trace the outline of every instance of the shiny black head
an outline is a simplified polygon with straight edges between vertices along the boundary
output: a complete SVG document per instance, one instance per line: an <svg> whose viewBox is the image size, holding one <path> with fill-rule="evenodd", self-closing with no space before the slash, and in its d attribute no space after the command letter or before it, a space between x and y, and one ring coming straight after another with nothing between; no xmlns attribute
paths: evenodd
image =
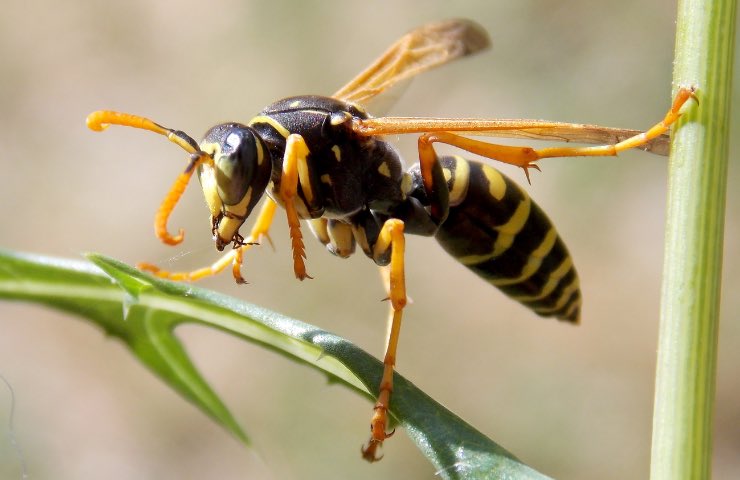
<svg viewBox="0 0 740 480"><path fill-rule="evenodd" d="M234 123L216 125L208 131L200 145L200 149L213 158L213 164L203 164L198 172L204 195L213 217L217 246L221 248L233 240L239 228L263 194L270 179L272 164L268 149L255 130L245 125Z"/></svg>

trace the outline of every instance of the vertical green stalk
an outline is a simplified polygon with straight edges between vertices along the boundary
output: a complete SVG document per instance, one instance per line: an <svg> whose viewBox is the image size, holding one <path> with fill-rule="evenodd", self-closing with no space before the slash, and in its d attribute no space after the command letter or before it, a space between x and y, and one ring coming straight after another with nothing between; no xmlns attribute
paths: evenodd
<svg viewBox="0 0 740 480"><path fill-rule="evenodd" d="M674 86L695 84L700 106L690 106L675 129L669 168L669 187L658 355L651 469L651 480L709 479L711 475L711 458L723 237L733 52L735 40L736 0L679 0Z"/></svg>

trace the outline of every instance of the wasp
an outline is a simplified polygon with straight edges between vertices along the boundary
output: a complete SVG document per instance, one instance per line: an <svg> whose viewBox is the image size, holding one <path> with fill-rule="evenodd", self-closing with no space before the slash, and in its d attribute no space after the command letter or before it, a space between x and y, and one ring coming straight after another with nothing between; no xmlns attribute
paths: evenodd
<svg viewBox="0 0 740 480"><path fill-rule="evenodd" d="M311 278L306 269L301 220L305 220L314 236L333 254L346 259L358 247L386 272L386 286L392 309L382 378L371 421L371 437L361 451L366 461L380 460L379 449L393 431L386 431L403 309L407 303L404 260L405 234L434 236L446 251L473 272L537 314L575 323L580 320L581 298L578 276L567 248L549 218L521 187L489 165L457 156L438 156L435 143L447 144L477 156L521 167L529 181L529 169L539 170L537 161L550 157L613 156L635 146L664 156L668 150L667 131L680 115L682 105L695 96L693 88L681 88L664 118L646 132L540 120L395 117L372 117L364 108L387 89L430 69L484 50L491 44L484 28L470 20L456 19L426 24L404 35L364 71L331 96L294 96L272 103L247 123L222 123L208 130L200 144L183 132L167 128L144 117L111 111L96 111L87 117L87 126L98 132L113 124L148 130L164 136L190 154L188 165L173 184L155 216L156 237L173 246L183 241L184 232L169 234L167 220L196 171L210 214L211 229L217 250L231 249L212 265L190 272L169 272L147 263L138 266L162 278L190 281L217 274L230 266L235 281L245 283L240 271L245 250L267 238L278 205L284 209L289 227L294 275L299 279ZM384 139L385 135L418 134L418 162L405 172L397 151ZM478 136L521 138L598 144L594 146L539 148L502 145L470 137ZM268 194L247 237L240 234L240 228L264 196Z"/></svg>

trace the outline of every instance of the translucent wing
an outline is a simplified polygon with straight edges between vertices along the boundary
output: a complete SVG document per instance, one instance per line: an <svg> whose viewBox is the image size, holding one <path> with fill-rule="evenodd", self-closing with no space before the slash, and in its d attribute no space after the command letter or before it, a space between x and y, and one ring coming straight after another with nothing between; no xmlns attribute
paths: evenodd
<svg viewBox="0 0 740 480"><path fill-rule="evenodd" d="M451 61L477 52L490 46L489 36L481 26L469 20L461 19L454 19L426 24L406 34L397 41L371 65L333 95L334 98L363 105L377 95L403 80L407 80L423 72Z"/></svg>

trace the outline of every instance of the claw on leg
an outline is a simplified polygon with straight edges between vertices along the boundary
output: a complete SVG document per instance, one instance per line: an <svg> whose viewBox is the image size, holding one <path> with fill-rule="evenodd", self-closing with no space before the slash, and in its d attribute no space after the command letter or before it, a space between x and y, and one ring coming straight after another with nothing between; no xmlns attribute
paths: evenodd
<svg viewBox="0 0 740 480"><path fill-rule="evenodd" d="M615 156L620 152L645 145L668 131L681 115L681 107L692 98L696 101L696 87L681 87L675 97L670 109L661 121L657 123L646 131L630 137L616 143L585 147L558 147L535 149L531 147L506 146L469 138L458 134L444 131L437 131L423 134L419 138L419 156L422 167L432 161L435 157L433 143L444 143L487 158L520 167L524 170L527 180L530 181L529 168L540 170L534 162L544 158L563 157L604 156ZM424 178L424 184L429 193L433 182L429 173ZM429 167L425 171L432 172Z"/></svg>
<svg viewBox="0 0 740 480"><path fill-rule="evenodd" d="M251 231L249 236L211 265L189 272L173 272L162 269L152 263L137 263L137 268L148 272L158 277L178 281L196 281L210 276L214 276L225 270L228 266L232 265L232 274L236 283L241 284L247 283L241 274L241 268L243 261L243 252L255 245L260 238L269 237L269 228L272 222L277 205L271 199L266 199Z"/></svg>

